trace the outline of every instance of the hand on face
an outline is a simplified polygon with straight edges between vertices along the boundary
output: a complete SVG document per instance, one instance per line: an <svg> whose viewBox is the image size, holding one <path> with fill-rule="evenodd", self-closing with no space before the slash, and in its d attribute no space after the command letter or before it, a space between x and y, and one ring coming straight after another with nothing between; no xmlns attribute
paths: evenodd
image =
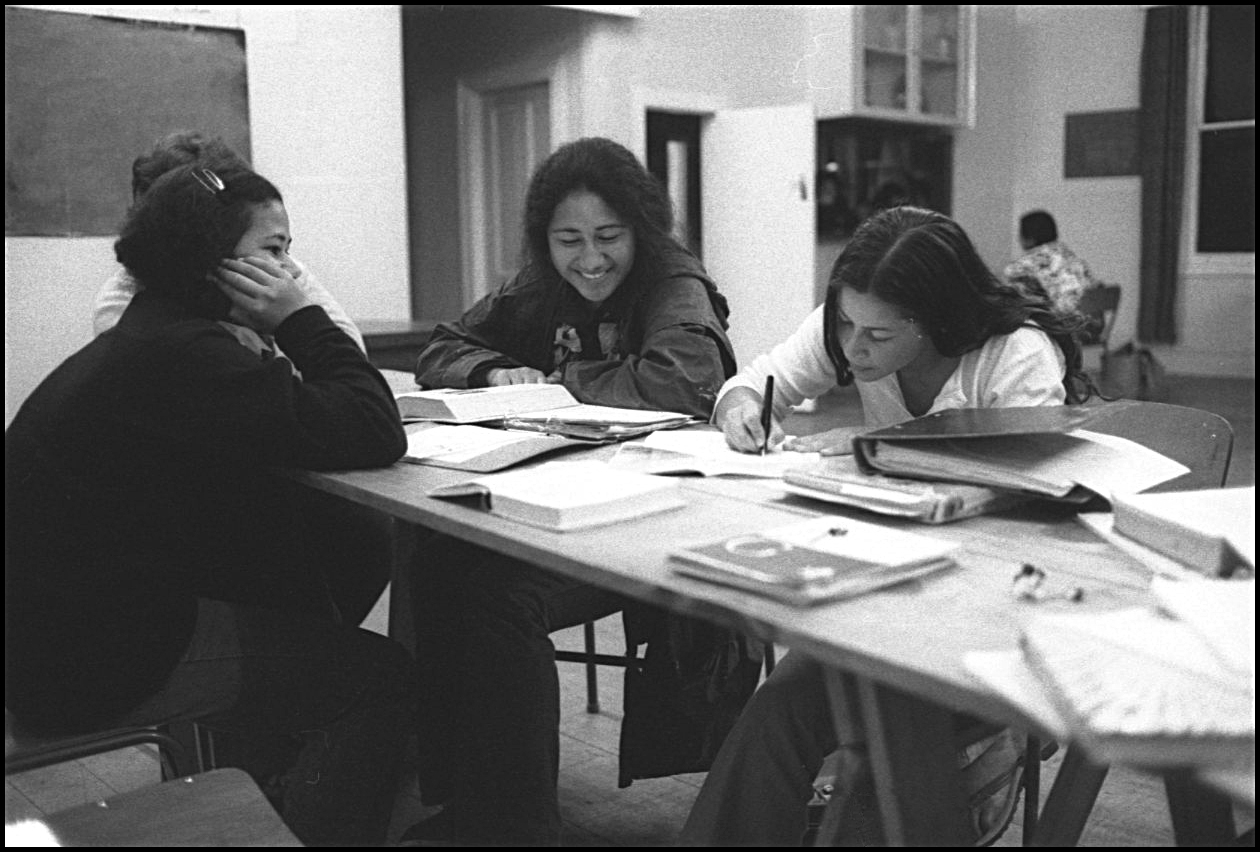
<svg viewBox="0 0 1260 852"><path fill-rule="evenodd" d="M236 257L222 260L215 276L215 283L232 303L229 320L269 335L291 314L312 303L305 291L296 281L298 270L288 255L288 248L291 243L288 218L282 203L274 201L254 206L249 227L239 240L234 251Z"/></svg>
<svg viewBox="0 0 1260 852"><path fill-rule="evenodd" d="M547 231L551 260L558 273L587 301L600 304L612 295L628 275L633 265L635 253L635 237L632 228L596 194L586 190L578 190L568 195L555 208Z"/></svg>
<svg viewBox="0 0 1260 852"><path fill-rule="evenodd" d="M762 404L761 397L749 388L736 387L724 395L717 405L714 420L722 431L730 447L740 452L759 453L763 449L765 434L761 424ZM772 420L768 445L771 449L783 443L785 436L779 423Z"/></svg>

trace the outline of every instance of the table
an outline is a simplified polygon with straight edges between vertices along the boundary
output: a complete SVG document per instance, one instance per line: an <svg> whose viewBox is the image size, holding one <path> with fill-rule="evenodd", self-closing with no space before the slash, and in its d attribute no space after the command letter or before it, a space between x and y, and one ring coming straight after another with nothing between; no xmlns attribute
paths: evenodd
<svg viewBox="0 0 1260 852"><path fill-rule="evenodd" d="M1011 595L1011 577L1025 560L1044 568L1052 583L1087 588L1085 607L1109 608L1149 602L1146 570L1075 523L1069 514L1037 508L932 528L930 533L962 543L958 569L876 594L804 610L672 574L666 557L678 543L705 541L842 510L773 490L757 482L715 479L681 480L688 506L680 510L592 530L558 533L517 524L462 505L424 497L426 489L470 478L466 472L402 463L386 469L335 473L293 472L297 482L384 512L401 521L435 530L684 614L706 618L813 656L831 669L834 685L853 677L861 698L888 841L895 845L966 845L970 840L959 803L930 799L941 773L956 771L946 708L1018 725L1030 722L973 680L961 663L965 651L1014 647L1022 621L1034 611L1071 603L1024 604ZM396 587L391 597L403 639L407 593ZM921 525L889 519L888 525L925 532ZM611 447L581 452L608 455ZM405 586L406 570L396 577Z"/></svg>

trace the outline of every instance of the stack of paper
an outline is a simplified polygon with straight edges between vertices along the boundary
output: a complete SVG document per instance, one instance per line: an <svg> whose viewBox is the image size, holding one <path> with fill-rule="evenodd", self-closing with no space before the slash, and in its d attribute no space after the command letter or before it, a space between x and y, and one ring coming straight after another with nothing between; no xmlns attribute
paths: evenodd
<svg viewBox="0 0 1260 852"><path fill-rule="evenodd" d="M964 662L970 671L1054 736L1076 738L1099 759L1155 767L1254 768L1255 727L1254 620L1254 581L1193 579L1179 582L1156 577L1152 586L1161 611L1134 609L1105 613L1046 613L1033 616L1023 630L1020 651L971 653Z"/></svg>
<svg viewBox="0 0 1260 852"><path fill-rule="evenodd" d="M1255 486L1238 488L1225 488L1152 494L1117 495L1113 500L1114 530L1208 576L1228 576L1240 566L1255 572Z"/></svg>

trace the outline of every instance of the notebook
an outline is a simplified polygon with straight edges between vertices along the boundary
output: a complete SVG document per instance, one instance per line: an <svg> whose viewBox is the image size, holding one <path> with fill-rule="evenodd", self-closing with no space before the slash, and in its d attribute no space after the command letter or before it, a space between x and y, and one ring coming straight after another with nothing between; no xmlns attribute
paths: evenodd
<svg viewBox="0 0 1260 852"><path fill-rule="evenodd" d="M946 410L855 437L854 455L861 470L909 478L960 482L1085 503L1094 494L1110 499L1112 494L1136 493L1189 472L1185 466L1131 440L1093 432L1079 427L1098 413L1092 408L1077 406L1030 407Z"/></svg>

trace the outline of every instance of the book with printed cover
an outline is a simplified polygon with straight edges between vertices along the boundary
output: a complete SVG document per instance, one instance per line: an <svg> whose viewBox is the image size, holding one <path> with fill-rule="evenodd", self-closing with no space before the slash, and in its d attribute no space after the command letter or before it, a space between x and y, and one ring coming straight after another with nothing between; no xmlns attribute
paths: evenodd
<svg viewBox="0 0 1260 852"><path fill-rule="evenodd" d="M953 565L954 543L840 517L821 517L762 531L681 547L670 554L673 570L677 573L765 595L795 605L808 605L860 595L935 573Z"/></svg>

